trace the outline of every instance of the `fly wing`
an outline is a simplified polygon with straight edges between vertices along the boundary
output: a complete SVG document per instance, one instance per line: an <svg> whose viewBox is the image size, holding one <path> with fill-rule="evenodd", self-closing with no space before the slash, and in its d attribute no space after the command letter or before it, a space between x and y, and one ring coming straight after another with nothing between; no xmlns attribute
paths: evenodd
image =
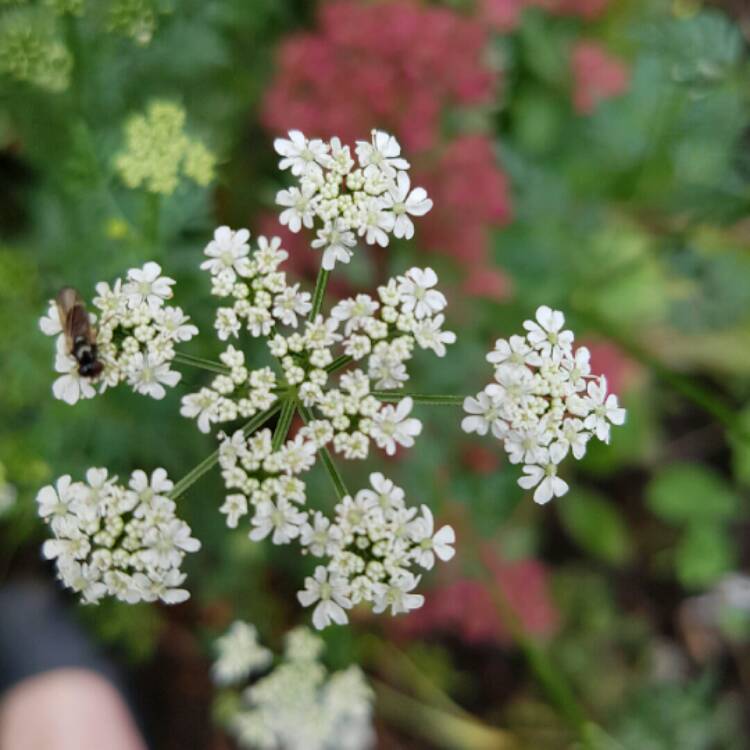
<svg viewBox="0 0 750 750"><path fill-rule="evenodd" d="M79 293L73 287L64 287L57 295L56 300L58 311L69 348L72 352L74 341L82 337L90 343L94 343L94 338L85 304Z"/></svg>

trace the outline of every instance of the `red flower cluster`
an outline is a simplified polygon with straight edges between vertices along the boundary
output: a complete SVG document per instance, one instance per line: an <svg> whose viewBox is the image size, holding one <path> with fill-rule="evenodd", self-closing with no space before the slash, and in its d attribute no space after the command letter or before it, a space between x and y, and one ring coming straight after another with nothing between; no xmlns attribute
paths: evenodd
<svg viewBox="0 0 750 750"><path fill-rule="evenodd" d="M321 5L317 31L290 36L278 49L277 73L264 101L262 123L275 134L295 127L312 136L329 137L337 135L348 143L364 138L374 126L396 134L414 167L414 183L426 186L436 206L422 221L418 240L422 247L487 267L488 229L506 223L510 214L507 181L498 166L490 138L479 134L447 141L441 127L446 111L482 105L493 101L499 76L482 62L489 34L487 25L444 8L426 6L410 0L397 0L365 4L348 0L337 0Z"/></svg>

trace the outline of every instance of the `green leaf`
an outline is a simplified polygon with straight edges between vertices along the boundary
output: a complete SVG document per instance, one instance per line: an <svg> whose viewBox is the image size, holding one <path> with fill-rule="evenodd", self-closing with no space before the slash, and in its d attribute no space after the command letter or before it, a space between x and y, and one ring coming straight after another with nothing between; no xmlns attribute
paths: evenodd
<svg viewBox="0 0 750 750"><path fill-rule="evenodd" d="M648 486L646 496L648 507L658 516L673 523L712 521L730 518L736 512L738 505L738 497L724 479L712 470L704 466L684 463L677 463L666 468Z"/></svg>
<svg viewBox="0 0 750 750"><path fill-rule="evenodd" d="M612 564L622 564L628 561L632 554L632 546L627 527L616 506L597 493L576 488L573 492L557 505L561 521L566 530L579 546L593 556Z"/></svg>
<svg viewBox="0 0 750 750"><path fill-rule="evenodd" d="M681 583L688 588L704 588L711 585L734 567L736 558L730 537L722 524L697 523L690 526L677 547L674 561L676 574Z"/></svg>

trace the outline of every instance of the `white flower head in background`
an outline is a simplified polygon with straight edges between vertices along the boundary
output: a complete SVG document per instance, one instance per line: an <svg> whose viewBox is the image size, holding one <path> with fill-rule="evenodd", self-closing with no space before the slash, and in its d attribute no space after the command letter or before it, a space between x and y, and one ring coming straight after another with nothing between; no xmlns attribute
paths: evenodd
<svg viewBox="0 0 750 750"><path fill-rule="evenodd" d="M234 684L243 680L255 673L260 672L269 667L273 660L273 653L259 644L257 629L253 625L237 620L230 628L228 632L215 642L217 657L212 667L212 674L217 684L222 685Z"/></svg>
<svg viewBox="0 0 750 750"><path fill-rule="evenodd" d="M523 489L534 490L534 501L543 504L568 492L569 486L558 474L560 464L569 453L578 460L585 454L588 441L594 437L605 443L609 442L611 425L624 425L626 411L619 406L616 394L609 393L605 376L591 375L589 350L585 347L573 348L574 334L564 329L565 319L562 312L541 305L536 312L535 320L525 320L526 337L511 336L509 340L499 339L486 359L495 366L495 380L475 397L467 397L464 403L465 417L461 425L465 432L485 435L489 432L502 442L511 462L522 464L523 475L517 482Z"/></svg>
<svg viewBox="0 0 750 750"><path fill-rule="evenodd" d="M267 670L273 659L271 652L259 645L255 627L238 620L217 643L218 658L212 670L218 685L231 685L242 692L234 700L225 702L233 708L224 720L240 747L254 750L259 747L316 750L343 748L350 750L366 750L372 747L375 739L372 723L374 695L361 670L355 666L330 674L320 660L324 643L305 628L297 628L287 634L285 651L271 671L247 685L247 675ZM244 669L227 670L227 650L231 650L231 661ZM221 675L231 679L217 679Z"/></svg>
<svg viewBox="0 0 750 750"><path fill-rule="evenodd" d="M283 208L279 221L293 232L299 232L303 227L316 230L316 237L312 242L312 247L323 251L322 268L331 271L337 263L349 263L358 237L362 237L367 244L387 247L390 237L411 239L415 233L412 218L425 215L434 205L423 187L412 188L408 174L409 164L401 155L401 148L395 137L382 131L372 130L371 141L357 141L355 147L356 163L348 146L333 137L329 143L319 139L308 139L298 130L291 130L286 138L276 138L274 148L281 157L279 168L290 171L299 184L277 192L276 203Z"/></svg>

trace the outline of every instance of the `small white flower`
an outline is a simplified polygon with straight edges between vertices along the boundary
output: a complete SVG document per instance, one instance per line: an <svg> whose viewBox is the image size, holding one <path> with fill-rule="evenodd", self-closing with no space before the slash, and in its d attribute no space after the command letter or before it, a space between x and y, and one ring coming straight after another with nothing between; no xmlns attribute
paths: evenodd
<svg viewBox="0 0 750 750"><path fill-rule="evenodd" d="M361 167L365 168L372 164L390 176L395 176L397 170L409 170L409 163L400 156L401 152L400 145L395 137L383 131L373 130L371 134L371 142L357 141L355 150Z"/></svg>
<svg viewBox="0 0 750 750"><path fill-rule="evenodd" d="M177 342L185 342L190 340L199 333L198 328L189 322L190 318L179 308L169 306L160 309L156 318L156 322L168 339Z"/></svg>
<svg viewBox="0 0 750 750"><path fill-rule="evenodd" d="M413 405L412 398L406 397L400 401L396 407L392 405L385 405L373 418L373 422L370 434L380 448L385 448L387 455L395 454L397 444L406 447L413 446L415 437L421 433L422 425L418 419L408 417Z"/></svg>
<svg viewBox="0 0 750 750"><path fill-rule="evenodd" d="M410 191L410 180L408 174L402 171L398 173L396 182L384 196L384 207L392 212L395 217L393 233L396 238L412 239L414 235L414 225L409 216L423 216L431 210L433 203L423 188L417 187Z"/></svg>
<svg viewBox="0 0 750 750"><path fill-rule="evenodd" d="M541 466L535 465L523 465L524 476L518 479L518 485L527 490L536 487L533 498L538 504L545 504L554 497L559 497L567 493L569 487L567 483L557 475L558 465L550 454L547 462Z"/></svg>
<svg viewBox="0 0 750 750"><path fill-rule="evenodd" d="M313 228L314 209L312 205L315 189L313 185L303 185L302 190L296 187L292 187L278 192L276 196L276 203L286 208L280 215L279 220L282 225L287 225L292 232L299 232L303 225L308 228Z"/></svg>
<svg viewBox="0 0 750 750"><path fill-rule="evenodd" d="M301 526L307 520L307 514L298 510L296 506L284 497L278 499L276 503L266 500L258 504L252 522L253 528L249 535L250 539L254 541L260 541L273 532L272 541L276 545L287 544L293 539L299 536Z"/></svg>
<svg viewBox="0 0 750 750"><path fill-rule="evenodd" d="M410 593L418 585L420 578L409 572L403 572L399 575L392 577L389 584L375 584L375 599L373 607L373 611L377 614L381 613L390 607L391 615L396 615L420 608L424 603L424 595Z"/></svg>
<svg viewBox="0 0 750 750"><path fill-rule="evenodd" d="M502 403L484 391L473 397L466 397L463 404L464 411L469 415L462 420L461 426L463 431L469 433L475 433L485 436L490 429L495 437L501 437L507 428L507 424L502 418Z"/></svg>
<svg viewBox="0 0 750 750"><path fill-rule="evenodd" d="M238 493L234 493L227 496L224 503L219 509L221 513L226 515L226 522L228 527L233 529L237 528L238 524L240 518L247 514L248 510L247 498L243 495Z"/></svg>
<svg viewBox="0 0 750 750"><path fill-rule="evenodd" d="M367 243L371 245L376 244L382 247L388 246L388 233L392 231L395 221L393 213L386 211L382 200L378 198L371 198L362 206L362 211L359 228L359 235L364 236Z"/></svg>
<svg viewBox="0 0 750 750"><path fill-rule="evenodd" d="M128 382L137 393L150 396L155 399L160 400L167 394L162 384L173 387L181 380L181 374L170 369L170 364L149 353L145 354L137 352L130 361L128 372Z"/></svg>
<svg viewBox="0 0 750 750"><path fill-rule="evenodd" d="M185 417L189 418L196 419L199 430L204 433L210 432L210 426L215 416L215 411L219 396L215 391L207 388L202 388L199 392L183 396L181 403L180 414Z"/></svg>
<svg viewBox="0 0 750 750"><path fill-rule="evenodd" d="M591 413L584 419L584 426L595 433L599 440L608 443L610 435L610 423L619 426L625 424L626 410L618 406L618 400L615 394L607 394L607 379L602 375L599 380L589 382L587 390L588 398L587 402Z"/></svg>
<svg viewBox="0 0 750 750"><path fill-rule="evenodd" d="M281 170L291 169L292 175L299 176L319 174L321 165L327 167L331 165L331 160L328 154L329 146L319 139L308 140L300 130L290 130L288 139L278 138L274 139L274 150L283 157L278 164Z"/></svg>
<svg viewBox="0 0 750 750"><path fill-rule="evenodd" d="M327 555L332 555L340 545L342 535L339 527L331 524L330 520L324 516L321 512L317 511L314 516L313 524L307 523L302 527L300 541L313 555L320 557Z"/></svg>
<svg viewBox="0 0 750 750"><path fill-rule="evenodd" d="M298 324L298 317L305 317L312 307L310 292L299 292L299 284L286 287L283 291L274 298L274 305L272 313L282 324L296 328Z"/></svg>
<svg viewBox="0 0 750 750"><path fill-rule="evenodd" d="M313 615L313 625L319 630L323 629L333 622L339 624L345 624L349 621L345 610L351 608L352 604L348 595L348 584L343 576L331 573L323 566L317 566L313 577L306 577L305 582L305 590L298 592L298 599L303 607L308 607L317 602Z"/></svg>
<svg viewBox="0 0 750 750"><path fill-rule="evenodd" d="M227 226L221 226L215 230L213 239L205 248L204 253L209 259L201 263L200 268L209 271L213 276L220 273L229 274L225 277L234 281L237 275L244 277L251 275L252 267L248 257L249 253L249 246L248 241L251 233L246 229L232 230Z"/></svg>
<svg viewBox="0 0 750 750"><path fill-rule="evenodd" d="M39 328L46 336L55 336L60 335L63 331L63 326L59 316L59 312L58 307L55 301L51 300L49 303L48 314L39 319Z"/></svg>
<svg viewBox="0 0 750 750"><path fill-rule="evenodd" d="M445 331L441 329L444 322L444 315L439 314L432 318L425 318L415 324L413 328L413 333L418 345L423 349L431 349L437 356L442 357L446 355L446 344L453 344L456 340L456 333L449 331Z"/></svg>
<svg viewBox="0 0 750 750"><path fill-rule="evenodd" d="M434 518L432 512L426 505L421 505L422 515L412 522L412 536L417 545L414 554L415 562L425 569L432 569L435 562L435 557L443 561L447 561L453 558L455 551L454 546L456 537L453 528L447 525L443 526L435 534L434 529Z"/></svg>
<svg viewBox="0 0 750 750"><path fill-rule="evenodd" d="M323 249L322 267L326 270L333 270L337 261L348 265L353 255L352 248L356 247L356 235L338 218L331 222L327 222L317 233L316 238L311 242L311 246L316 249Z"/></svg>
<svg viewBox="0 0 750 750"><path fill-rule="evenodd" d="M364 325L365 321L373 316L381 306L368 295L364 294L360 294L353 298L349 298L341 301L335 305L331 311L331 316L341 323L345 323L345 335L348 336L353 332L360 329Z"/></svg>
<svg viewBox="0 0 750 750"><path fill-rule="evenodd" d="M541 305L536 312L536 321L526 320L523 325L528 332L527 337L530 343L545 356L549 356L553 349L565 351L570 350L574 337L572 331L561 329L566 321L562 312L553 310L545 305Z"/></svg>
<svg viewBox="0 0 750 750"><path fill-rule="evenodd" d="M171 287L175 282L173 279L161 276L161 266L157 263L150 261L145 264L142 269L129 269L128 274L128 281L123 288L123 292L130 307L135 308L145 302L153 309L160 307L164 301L171 298L173 294Z"/></svg>
<svg viewBox="0 0 750 750"><path fill-rule="evenodd" d="M443 310L447 303L445 296L433 287L438 283L438 276L430 267L424 269L412 268L399 280L399 293L401 297L402 311L413 314L417 320L430 316Z"/></svg>

